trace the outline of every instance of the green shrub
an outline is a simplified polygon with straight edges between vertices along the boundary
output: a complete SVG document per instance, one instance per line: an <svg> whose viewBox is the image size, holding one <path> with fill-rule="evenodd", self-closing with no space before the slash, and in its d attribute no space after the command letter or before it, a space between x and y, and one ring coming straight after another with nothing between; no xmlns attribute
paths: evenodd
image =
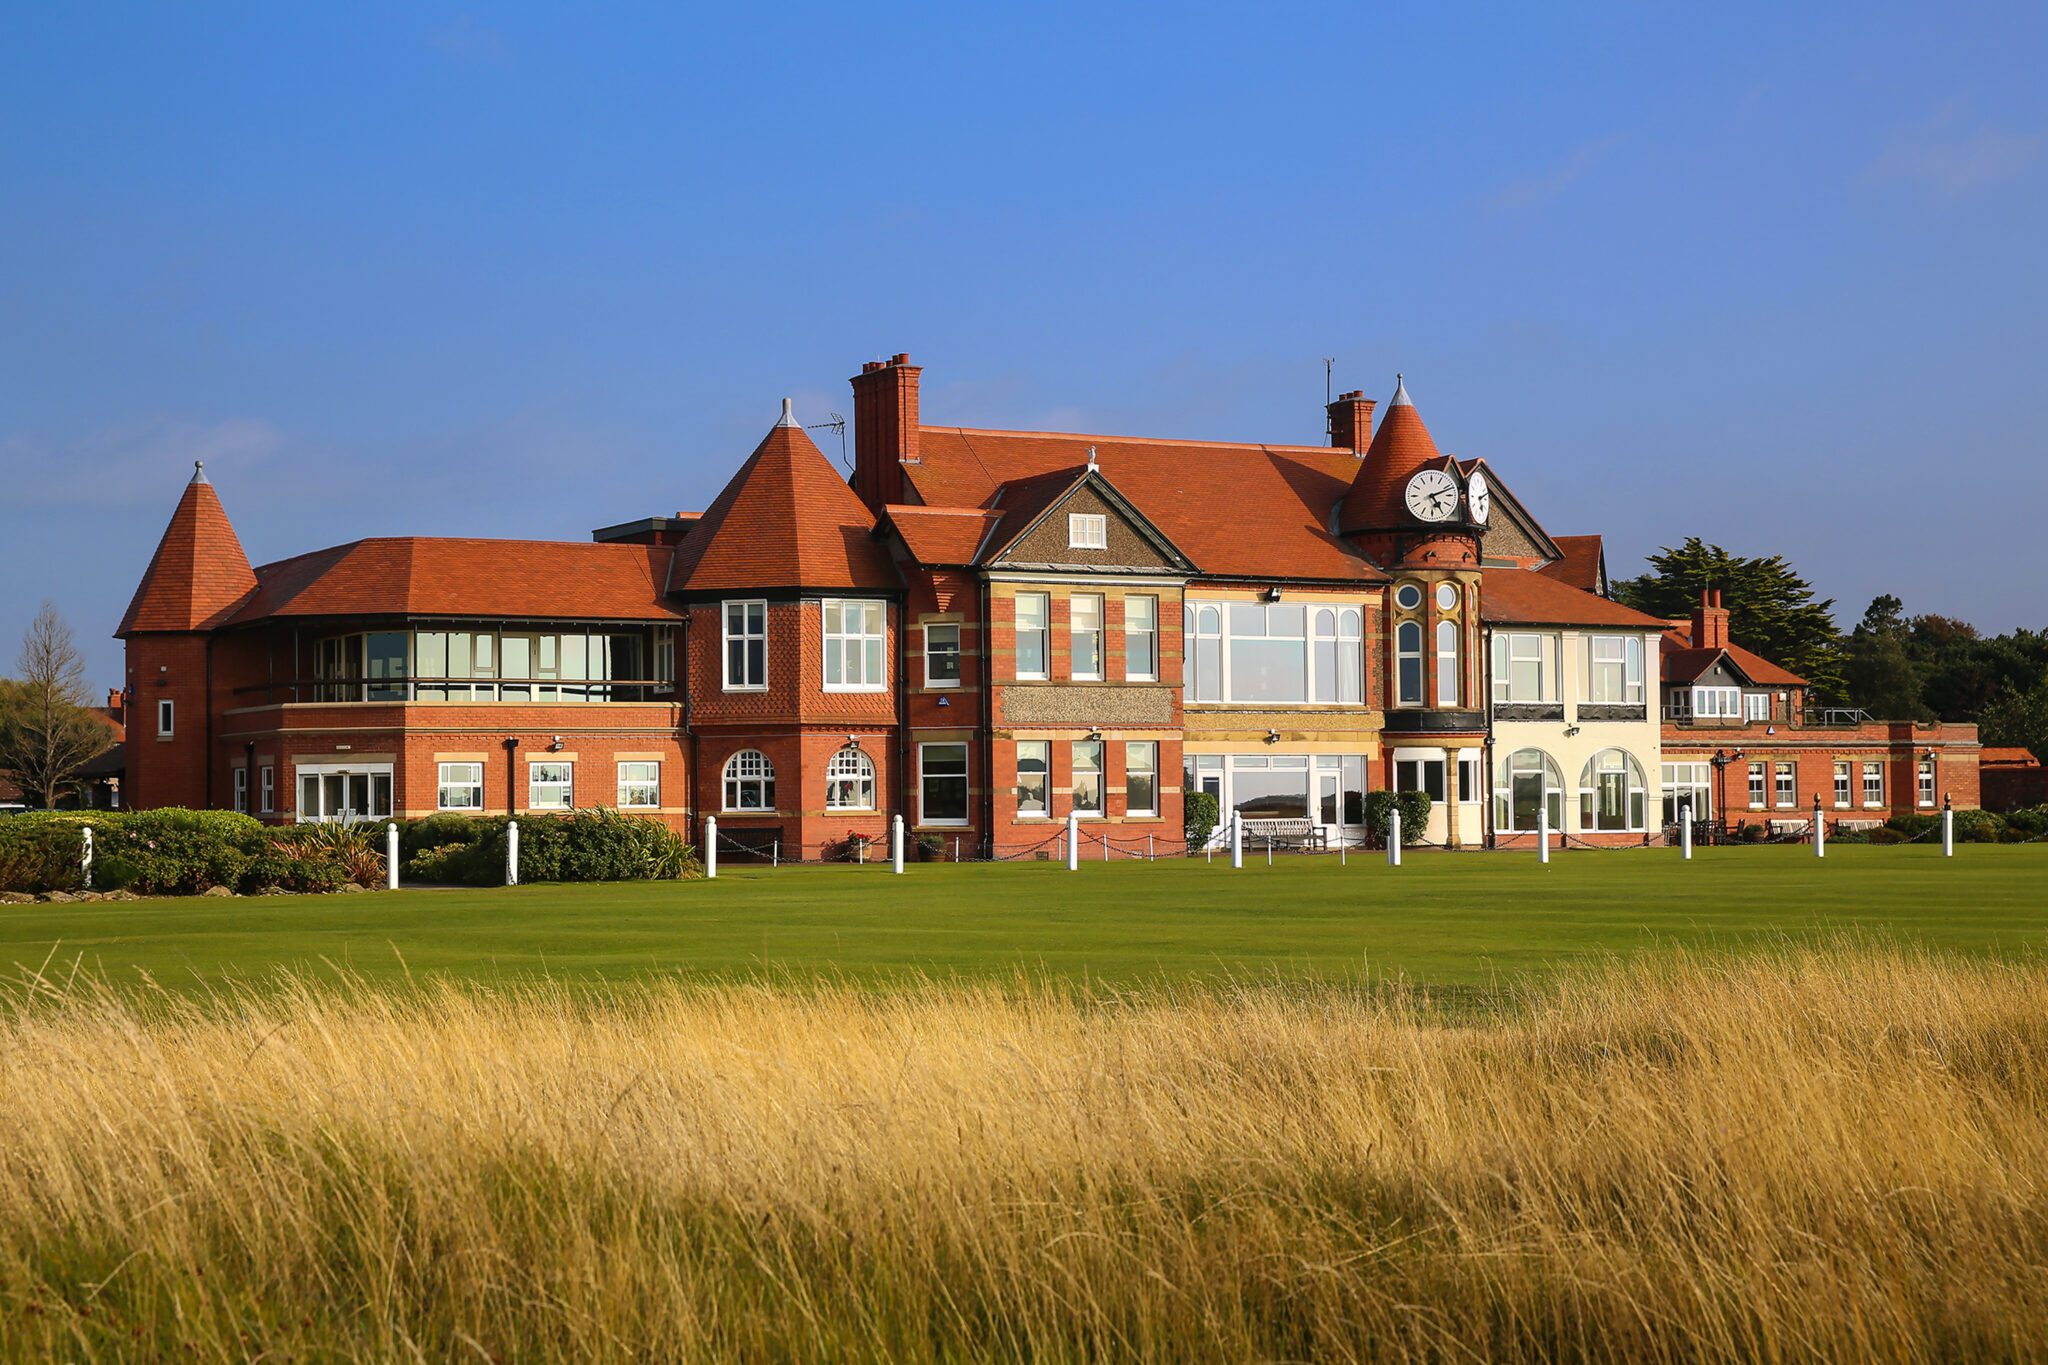
<svg viewBox="0 0 2048 1365"><path fill-rule="evenodd" d="M478 841L488 833L486 819L453 812L440 812L415 820L399 821L401 862L409 865L412 858L420 852L455 844L467 845Z"/></svg>
<svg viewBox="0 0 2048 1365"><path fill-rule="evenodd" d="M1367 793L1364 803L1364 818L1368 830L1384 846L1390 833L1392 812L1398 808L1400 812L1403 846L1410 846L1421 842L1432 807L1432 800L1427 792L1417 791L1397 792L1383 789Z"/></svg>
<svg viewBox="0 0 2048 1365"><path fill-rule="evenodd" d="M82 821L21 816L0 820L0 892L37 892L76 889L82 885L81 865L83 845ZM95 863L102 861L96 848Z"/></svg>
<svg viewBox="0 0 2048 1365"><path fill-rule="evenodd" d="M1875 845L1897 845L1905 842L1907 837L1895 829L1887 827L1879 827L1864 832L1864 842Z"/></svg>
<svg viewBox="0 0 2048 1365"><path fill-rule="evenodd" d="M2048 803L2008 813L2006 817L2008 828L2028 837L2048 834Z"/></svg>
<svg viewBox="0 0 2048 1365"><path fill-rule="evenodd" d="M1189 791L1184 794L1184 834L1190 853L1207 845L1220 819L1219 801L1215 794L1204 791Z"/></svg>
<svg viewBox="0 0 2048 1365"><path fill-rule="evenodd" d="M1885 827L1902 835L1902 841L1914 840L1930 834L1938 834L1940 823L1939 815L1920 813L1906 813L1892 816L1886 822Z"/></svg>
<svg viewBox="0 0 2048 1365"><path fill-rule="evenodd" d="M1979 809L1957 809L1952 811L1954 834L1956 842L1985 843L1998 842L2007 825L2006 820L1992 812ZM1942 815L1937 812L1913 812L1890 817L1886 826L1896 830L1909 839L1925 838L1938 840Z"/></svg>

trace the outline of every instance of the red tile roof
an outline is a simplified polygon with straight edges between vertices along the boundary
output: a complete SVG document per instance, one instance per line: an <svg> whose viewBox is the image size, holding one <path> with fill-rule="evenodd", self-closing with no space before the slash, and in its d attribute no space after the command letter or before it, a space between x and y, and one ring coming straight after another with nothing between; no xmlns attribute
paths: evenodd
<svg viewBox="0 0 2048 1365"><path fill-rule="evenodd" d="M1346 495L1341 514L1341 529L1346 532L1403 527L1414 524L1403 503L1406 485L1414 474L1429 464L1445 461L1406 393L1405 386L1397 380L1397 390L1374 434L1369 449L1356 470L1352 489Z"/></svg>
<svg viewBox="0 0 2048 1365"><path fill-rule="evenodd" d="M121 638L135 632L204 630L223 621L257 586L256 577L212 485L206 479L201 468L188 485L115 634Z"/></svg>
<svg viewBox="0 0 2048 1365"><path fill-rule="evenodd" d="M883 510L917 561L926 566L961 566L973 564L990 529L1004 518L1003 510L968 507L938 507L891 504Z"/></svg>
<svg viewBox="0 0 2048 1365"><path fill-rule="evenodd" d="M873 534L875 519L801 428L790 422L773 428L676 549L668 589L679 592L812 588L894 589L902 583L885 548Z"/></svg>
<svg viewBox="0 0 2048 1365"><path fill-rule="evenodd" d="M2039 759L2028 749L2008 747L1986 747L1980 751L1980 764L1987 766L2026 768L2037 768L2041 766Z"/></svg>
<svg viewBox="0 0 2048 1365"><path fill-rule="evenodd" d="M1587 592L1598 593L1602 586L1600 571L1603 551L1603 538L1599 535L1584 536L1557 536L1551 537L1563 553L1563 558L1545 566L1540 572Z"/></svg>
<svg viewBox="0 0 2048 1365"><path fill-rule="evenodd" d="M1092 446L1105 479L1205 574L1256 578L1380 583L1387 575L1328 529L1331 509L1348 488L1361 462L1348 449L1169 440L1060 433L1013 432L924 426L919 433L919 462L901 466L917 493L928 505L988 507L1003 484L1081 469Z"/></svg>
<svg viewBox="0 0 2048 1365"><path fill-rule="evenodd" d="M1505 568L1484 570L1482 577L1481 616L1487 622L1501 624L1604 625L1636 629L1665 629L1667 622L1578 588L1537 571Z"/></svg>
<svg viewBox="0 0 2048 1365"><path fill-rule="evenodd" d="M273 618L392 616L558 620L670 620L679 614L661 595L672 550L648 545L408 537L364 540L311 553L258 568L259 591L232 618L233 625Z"/></svg>
<svg viewBox="0 0 2048 1365"><path fill-rule="evenodd" d="M1663 637L1661 650L1663 682L1689 683L1696 679L1725 654L1742 674L1755 684L1766 686L1807 686L1806 680L1776 665L1747 649L1731 644L1724 649L1711 647L1695 648L1667 631Z"/></svg>

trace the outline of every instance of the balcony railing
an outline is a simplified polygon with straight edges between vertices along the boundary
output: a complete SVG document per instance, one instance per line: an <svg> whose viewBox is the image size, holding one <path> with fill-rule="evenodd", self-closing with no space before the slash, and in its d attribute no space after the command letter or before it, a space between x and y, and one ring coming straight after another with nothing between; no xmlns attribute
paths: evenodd
<svg viewBox="0 0 2048 1365"><path fill-rule="evenodd" d="M265 699L329 704L385 704L415 702L508 702L530 704L572 704L671 701L677 687L673 680L641 679L494 679L424 677L400 679L303 679L253 684L232 689L237 696L267 695Z"/></svg>

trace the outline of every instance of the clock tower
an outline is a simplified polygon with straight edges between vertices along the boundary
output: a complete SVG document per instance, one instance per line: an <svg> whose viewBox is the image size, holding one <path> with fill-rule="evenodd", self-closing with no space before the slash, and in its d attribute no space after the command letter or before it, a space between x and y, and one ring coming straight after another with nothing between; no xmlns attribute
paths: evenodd
<svg viewBox="0 0 2048 1365"><path fill-rule="evenodd" d="M1353 481L1333 518L1334 528L1386 571L1392 581L1384 599L1379 636L1386 784L1395 788L1428 790L1433 800L1426 838L1455 846L1481 841L1485 719L1480 651L1481 536L1489 510L1490 492L1476 469L1469 477L1456 460L1440 453L1398 375L1397 387Z"/></svg>

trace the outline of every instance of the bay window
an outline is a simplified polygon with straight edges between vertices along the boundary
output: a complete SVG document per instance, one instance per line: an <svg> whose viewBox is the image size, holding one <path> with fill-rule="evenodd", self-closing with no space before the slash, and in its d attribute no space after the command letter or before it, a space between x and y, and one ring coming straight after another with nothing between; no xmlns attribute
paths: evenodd
<svg viewBox="0 0 2048 1365"><path fill-rule="evenodd" d="M1440 753L1435 757L1402 758L1397 753L1394 764L1394 788L1397 792L1412 791L1425 791L1436 805L1443 803L1446 796L1446 762Z"/></svg>
<svg viewBox="0 0 2048 1365"><path fill-rule="evenodd" d="M868 601L825 599L822 604L824 638L823 685L826 691L881 691L886 689L884 603Z"/></svg>
<svg viewBox="0 0 2048 1365"><path fill-rule="evenodd" d="M767 684L766 675L765 600L750 601L729 601L722 604L723 670L723 689L729 691L764 690Z"/></svg>
<svg viewBox="0 0 2048 1365"><path fill-rule="evenodd" d="M1077 680L1098 680L1103 677L1104 613L1104 597L1099 594L1073 594L1069 600L1071 677Z"/></svg>
<svg viewBox="0 0 2048 1365"><path fill-rule="evenodd" d="M1019 679L1040 680L1049 677L1050 598L1046 593L1031 592L1016 594L1016 675Z"/></svg>

